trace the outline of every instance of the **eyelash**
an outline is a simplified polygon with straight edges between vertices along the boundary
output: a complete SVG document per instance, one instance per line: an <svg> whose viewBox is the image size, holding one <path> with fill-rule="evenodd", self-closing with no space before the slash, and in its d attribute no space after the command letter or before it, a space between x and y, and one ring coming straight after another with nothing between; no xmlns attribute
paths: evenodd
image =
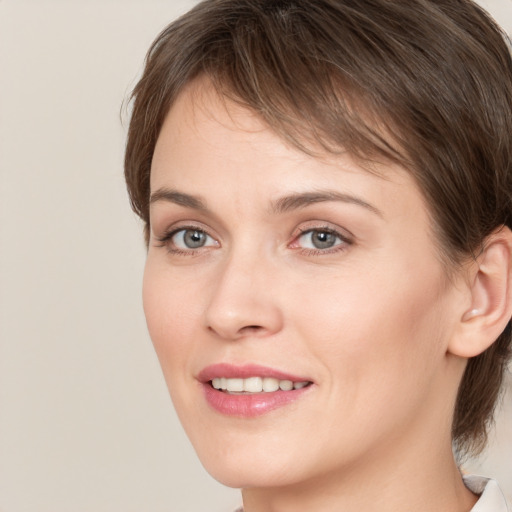
<svg viewBox="0 0 512 512"><path fill-rule="evenodd" d="M328 249L319 249L297 248L297 250L301 250L302 254L309 256L319 256L332 254L345 251L353 244L353 240L347 236L328 226L314 227L300 228L298 236L295 236L291 245L295 243L302 237L310 233L324 233L335 236L340 241Z"/></svg>
<svg viewBox="0 0 512 512"><path fill-rule="evenodd" d="M327 226L315 227L299 228L299 232L288 246L294 250L299 250L304 256L321 256L344 251L354 243L349 237ZM196 249L191 248L186 250L175 246L171 241L179 232L193 231L203 233L210 238L214 240L216 239L211 235L202 227L191 225L186 225L171 230L165 233L161 237L157 237L158 247L165 247L170 254L181 256L198 256L208 247L200 247ZM309 248L293 247L294 244L297 244L300 238L310 233L324 233L335 236L340 241L328 249L313 249Z"/></svg>
<svg viewBox="0 0 512 512"><path fill-rule="evenodd" d="M207 236L215 240L216 239L212 236L202 227L191 225L185 225L168 231L160 237L157 237L158 247L163 247L167 248L168 252L174 255L182 256L197 256L201 254L203 247L196 249L192 249L185 250L177 247L172 243L172 239L180 232L193 231L203 233Z"/></svg>

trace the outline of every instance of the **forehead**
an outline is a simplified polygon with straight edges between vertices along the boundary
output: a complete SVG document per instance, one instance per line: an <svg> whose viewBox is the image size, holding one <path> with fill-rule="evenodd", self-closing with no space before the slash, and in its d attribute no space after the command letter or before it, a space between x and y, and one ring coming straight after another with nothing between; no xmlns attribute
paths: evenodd
<svg viewBox="0 0 512 512"><path fill-rule="evenodd" d="M312 137L305 135L303 140L298 143L295 139L289 139L286 133L278 133L257 112L219 93L213 84L207 78L200 78L188 84L177 97L166 117L155 147L152 169L152 180L160 170L159 159L165 154L176 157L183 152L183 144L187 145L187 152L190 157L192 148L208 151L213 155L225 152L226 144L236 142L241 149L228 155L233 159L242 154L242 149L248 149L278 158L282 157L288 161L303 165L309 161L318 161L334 167L339 166L341 159L346 163L350 161L354 169L362 170L384 179L399 179L407 174L399 165L392 165L383 158L359 158L342 148L329 152L319 144L309 140L319 135L321 128L310 127L310 132L315 132Z"/></svg>
<svg viewBox="0 0 512 512"><path fill-rule="evenodd" d="M263 152L265 148L265 140L270 141L275 138L275 134L256 112L237 103L218 93L212 84L206 80L197 80L187 85L174 102L166 117L155 148L157 154L163 144L172 147L185 142L190 145L207 147L213 152L222 151L223 147L222 143L234 138L241 144L250 145L255 139Z"/></svg>
<svg viewBox="0 0 512 512"><path fill-rule="evenodd" d="M201 182L213 177L219 177L221 172L233 167L237 168L239 178L260 171L268 178L282 181L286 179L297 180L302 171L314 168L314 181L325 186L332 179L339 181L340 173L344 174L346 180L350 180L350 175L356 175L361 182L366 182L369 188L380 188L393 185L395 189L410 188L419 195L418 199L423 203L422 195L408 172L400 166L388 162L357 158L342 149L336 154L330 153L317 146L306 152L276 133L256 112L219 94L209 81L202 79L191 83L181 92L166 117L158 139L153 157L151 175L151 187L153 191L164 180L192 181L197 174L199 181L194 185L201 186ZM216 170L217 176L199 172L221 159L224 165ZM270 159L273 164L272 173L265 167Z"/></svg>

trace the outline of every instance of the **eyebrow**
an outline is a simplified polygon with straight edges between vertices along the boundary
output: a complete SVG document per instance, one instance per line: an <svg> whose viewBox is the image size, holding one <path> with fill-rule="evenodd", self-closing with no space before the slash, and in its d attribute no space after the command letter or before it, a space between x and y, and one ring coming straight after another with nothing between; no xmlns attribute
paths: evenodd
<svg viewBox="0 0 512 512"><path fill-rule="evenodd" d="M382 212L376 207L356 196L331 190L326 191L319 191L293 194L282 197L275 201L271 207L271 211L278 214L304 208L310 205L323 202L341 202L360 206L383 218Z"/></svg>
<svg viewBox="0 0 512 512"><path fill-rule="evenodd" d="M188 208L206 212L208 209L205 202L202 198L170 189L162 188L151 194L150 199L150 204L160 201L164 201L169 202Z"/></svg>
<svg viewBox="0 0 512 512"><path fill-rule="evenodd" d="M356 196L335 191L328 190L326 191L320 191L291 194L278 199L271 204L270 211L274 214L280 214L304 208L311 205L323 202L341 202L356 205L362 207L383 218L382 212L376 207ZM200 197L181 192L172 189L162 188L151 194L150 200L150 204L160 201L170 202L184 207L204 212L209 211L205 201Z"/></svg>

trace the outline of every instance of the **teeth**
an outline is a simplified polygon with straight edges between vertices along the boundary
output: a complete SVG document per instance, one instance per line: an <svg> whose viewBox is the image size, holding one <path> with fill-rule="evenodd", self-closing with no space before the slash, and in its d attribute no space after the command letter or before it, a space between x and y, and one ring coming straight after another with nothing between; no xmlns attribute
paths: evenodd
<svg viewBox="0 0 512 512"><path fill-rule="evenodd" d="M293 389L294 387L294 385L292 381L288 380L283 380L279 382L279 386L281 390L285 391L289 391Z"/></svg>
<svg viewBox="0 0 512 512"><path fill-rule="evenodd" d="M229 378L231 379L227 379L227 391L230 392L240 392L244 391L244 379L238 378Z"/></svg>
<svg viewBox="0 0 512 512"><path fill-rule="evenodd" d="M289 380L281 380L270 377L252 377L244 379L240 378L223 378L215 378L211 381L213 388L233 393L239 393L243 392L250 393L273 392L280 390L287 391L302 389L310 383L306 381L300 382L293 382Z"/></svg>
<svg viewBox="0 0 512 512"><path fill-rule="evenodd" d="M245 379L244 383L243 390L247 392L251 392L255 393L262 392L263 388L263 379L259 377L253 377Z"/></svg>
<svg viewBox="0 0 512 512"><path fill-rule="evenodd" d="M279 388L279 380L274 378L269 378L267 377L263 379L263 391L268 392L274 392L278 390Z"/></svg>

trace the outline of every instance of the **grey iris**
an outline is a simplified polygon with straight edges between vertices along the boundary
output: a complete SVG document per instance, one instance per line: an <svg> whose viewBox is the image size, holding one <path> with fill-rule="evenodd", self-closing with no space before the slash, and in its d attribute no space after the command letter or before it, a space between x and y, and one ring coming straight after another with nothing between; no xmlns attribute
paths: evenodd
<svg viewBox="0 0 512 512"><path fill-rule="evenodd" d="M313 231L311 237L312 243L315 248L320 249L325 249L333 247L335 245L337 236L332 233L325 231Z"/></svg>
<svg viewBox="0 0 512 512"><path fill-rule="evenodd" d="M193 249L203 247L206 242L206 235L204 232L195 230L187 230L184 234L184 243L188 248Z"/></svg>

